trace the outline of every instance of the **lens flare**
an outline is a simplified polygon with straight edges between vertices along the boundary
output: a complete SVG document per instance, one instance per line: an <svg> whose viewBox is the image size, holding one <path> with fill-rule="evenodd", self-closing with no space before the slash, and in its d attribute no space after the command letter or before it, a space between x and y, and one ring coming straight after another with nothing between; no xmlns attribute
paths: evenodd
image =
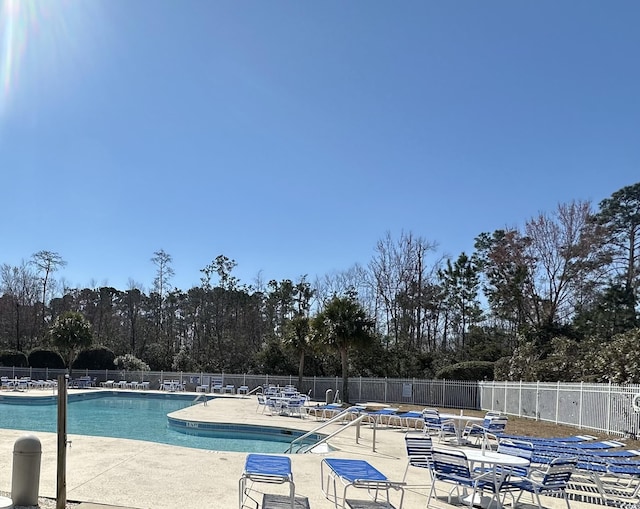
<svg viewBox="0 0 640 509"><path fill-rule="evenodd" d="M1 92L0 113L7 108L11 95L12 90L16 87L20 79L20 63L25 54L27 42L27 36L30 30L35 29L35 22L38 18L36 2L32 0L2 0L0 14L0 82Z"/></svg>
<svg viewBox="0 0 640 509"><path fill-rule="evenodd" d="M90 52L95 49L97 18L93 16L99 8L100 2L77 2L69 0L0 0L0 116L15 105L19 97L23 104L33 104L41 93L45 93L65 79L71 79L75 69L90 60Z"/></svg>

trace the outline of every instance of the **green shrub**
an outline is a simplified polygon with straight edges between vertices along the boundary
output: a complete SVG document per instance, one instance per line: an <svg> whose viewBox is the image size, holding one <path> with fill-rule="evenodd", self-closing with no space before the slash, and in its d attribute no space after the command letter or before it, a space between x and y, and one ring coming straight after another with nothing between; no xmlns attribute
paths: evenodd
<svg viewBox="0 0 640 509"><path fill-rule="evenodd" d="M113 351L103 346L99 346L80 351L73 364L73 369L104 370L111 370L115 369L115 355Z"/></svg>
<svg viewBox="0 0 640 509"><path fill-rule="evenodd" d="M114 363L117 368L118 369L126 371L150 371L150 366L140 359L131 354L124 354L126 355L118 356L114 361Z"/></svg>
<svg viewBox="0 0 640 509"><path fill-rule="evenodd" d="M6 350L4 351L0 351L0 366L15 367L28 367L28 360L26 355L22 352L17 351L13 350Z"/></svg>
<svg viewBox="0 0 640 509"><path fill-rule="evenodd" d="M41 348L36 348L29 353L28 362L30 367L38 368L65 369L65 362L58 351Z"/></svg>
<svg viewBox="0 0 640 509"><path fill-rule="evenodd" d="M486 361L468 361L447 366L439 370L435 375L435 379L461 380L470 381L489 380L493 380L494 376L494 362Z"/></svg>

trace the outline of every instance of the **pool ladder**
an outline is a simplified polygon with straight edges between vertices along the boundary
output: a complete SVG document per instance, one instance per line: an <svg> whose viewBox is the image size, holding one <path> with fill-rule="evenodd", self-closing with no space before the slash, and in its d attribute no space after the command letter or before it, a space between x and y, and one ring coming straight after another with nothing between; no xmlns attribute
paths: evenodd
<svg viewBox="0 0 640 509"><path fill-rule="evenodd" d="M205 393L201 393L196 396L196 397L192 402L191 404L192 406L196 404L201 398L204 398L204 406L206 406L208 400Z"/></svg>

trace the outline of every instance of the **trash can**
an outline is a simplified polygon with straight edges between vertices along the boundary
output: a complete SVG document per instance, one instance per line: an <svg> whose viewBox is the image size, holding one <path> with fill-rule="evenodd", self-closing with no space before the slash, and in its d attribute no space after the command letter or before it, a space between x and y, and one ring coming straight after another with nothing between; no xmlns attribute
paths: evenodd
<svg viewBox="0 0 640 509"><path fill-rule="evenodd" d="M15 506L38 506L39 485L41 458L41 444L39 439L33 435L26 435L17 439L14 445L12 479L12 485L11 498Z"/></svg>
<svg viewBox="0 0 640 509"><path fill-rule="evenodd" d="M326 391L325 404L328 404L326 405L333 403L333 390L331 389L327 389Z"/></svg>

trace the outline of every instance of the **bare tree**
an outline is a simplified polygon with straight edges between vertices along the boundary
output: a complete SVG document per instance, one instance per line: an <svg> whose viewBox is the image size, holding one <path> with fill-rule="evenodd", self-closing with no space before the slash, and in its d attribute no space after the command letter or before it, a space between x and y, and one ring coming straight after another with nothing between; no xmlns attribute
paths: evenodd
<svg viewBox="0 0 640 509"><path fill-rule="evenodd" d="M42 322L43 328L46 324L46 314L47 290L49 282L49 278L52 273L67 265L67 263L58 253L50 251L42 250L32 255L32 262L36 267L39 274L42 286Z"/></svg>
<svg viewBox="0 0 640 509"><path fill-rule="evenodd" d="M572 318L577 299L576 295L584 281L593 270L595 226L590 219L592 215L590 201L575 201L568 204L560 204L552 215L541 214L525 223L525 234L530 241L526 249L530 259L535 260L535 265L530 267L531 272L528 281L532 315L530 319L537 326L550 326L556 323L567 323Z"/></svg>
<svg viewBox="0 0 640 509"><path fill-rule="evenodd" d="M15 343L15 350L22 351L22 338L26 332L26 321L25 313L29 312L34 313L34 305L37 299L38 285L37 277L30 268L30 264L23 261L21 265L13 267L7 264L0 265L0 291L13 305L11 310L6 310L6 314L12 313L13 318L11 327Z"/></svg>
<svg viewBox="0 0 640 509"><path fill-rule="evenodd" d="M386 334L392 337L396 343L403 339L408 341L410 346L414 345L420 348L422 341L424 312L424 288L434 277L434 266L430 270L426 262L427 253L435 251L436 244L403 232L396 242L387 231L386 236L376 244L376 254L369 265L376 287L376 292L382 303L383 323L387 324Z"/></svg>

